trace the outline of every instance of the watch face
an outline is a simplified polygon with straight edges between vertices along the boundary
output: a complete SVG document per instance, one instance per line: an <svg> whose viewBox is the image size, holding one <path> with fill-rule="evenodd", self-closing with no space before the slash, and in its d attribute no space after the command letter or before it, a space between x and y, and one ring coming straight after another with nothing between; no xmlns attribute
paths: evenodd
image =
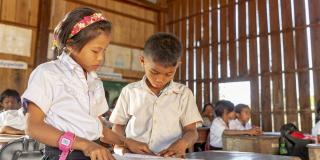
<svg viewBox="0 0 320 160"><path fill-rule="evenodd" d="M65 138L63 138L61 142L61 144L66 145L64 146L69 146L70 144L70 140Z"/></svg>

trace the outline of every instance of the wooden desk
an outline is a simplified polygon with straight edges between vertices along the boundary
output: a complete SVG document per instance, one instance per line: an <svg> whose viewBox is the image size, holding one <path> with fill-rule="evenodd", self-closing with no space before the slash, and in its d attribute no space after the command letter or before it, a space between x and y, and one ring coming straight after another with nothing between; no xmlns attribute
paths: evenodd
<svg viewBox="0 0 320 160"><path fill-rule="evenodd" d="M199 127L198 129L197 127L198 135L198 139L196 143L205 143L207 140L210 130L210 128L208 127Z"/></svg>
<svg viewBox="0 0 320 160"><path fill-rule="evenodd" d="M7 143L20 138L24 136L25 135L14 135L4 134L0 134L0 147L1 149L2 145L8 144Z"/></svg>
<svg viewBox="0 0 320 160"><path fill-rule="evenodd" d="M309 144L307 145L309 154L309 160L319 160L320 158L320 144Z"/></svg>
<svg viewBox="0 0 320 160"><path fill-rule="evenodd" d="M209 160L281 160L300 160L300 158L298 157L281 156L277 155L270 155L257 153L243 152L217 151L207 151L205 152L198 152L188 153L186 156L186 158L202 159Z"/></svg>
<svg viewBox="0 0 320 160"><path fill-rule="evenodd" d="M224 135L223 138L223 150L226 151L234 151L247 152L251 152L269 154L274 154L274 155L278 154L278 150L280 133L276 133L266 132L263 135L259 136L252 136L246 135L234 136Z"/></svg>

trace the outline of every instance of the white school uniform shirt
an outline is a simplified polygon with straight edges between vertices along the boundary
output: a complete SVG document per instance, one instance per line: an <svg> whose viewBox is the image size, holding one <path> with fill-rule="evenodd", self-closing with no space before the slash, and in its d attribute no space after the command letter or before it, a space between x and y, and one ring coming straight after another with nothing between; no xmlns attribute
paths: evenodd
<svg viewBox="0 0 320 160"><path fill-rule="evenodd" d="M26 119L24 114L23 113L23 109L21 108L18 110L10 110L4 111L0 113L0 127L7 126L9 126L13 128L21 130L25 130L26 126Z"/></svg>
<svg viewBox="0 0 320 160"><path fill-rule="evenodd" d="M190 89L184 85L171 81L169 85L164 89L159 97L150 90L146 83L146 76L141 81L130 84L123 88L116 105L109 120L115 124L126 125L125 134L126 132L126 137L148 144L149 148L154 152L159 152L169 147L175 141L182 137L183 127L196 122L201 122L202 120L193 95Z"/></svg>
<svg viewBox="0 0 320 160"><path fill-rule="evenodd" d="M312 134L313 136L317 136L320 135L320 121L318 121L314 127L312 129Z"/></svg>
<svg viewBox="0 0 320 160"><path fill-rule="evenodd" d="M31 74L29 79L28 86L22 97L23 97L24 101L31 101L37 105L45 114L45 122L50 125L64 132L69 131L80 137L90 140L95 140L102 136L102 125L98 117L108 110L108 105L105 98L103 85L101 80L97 76L95 72L88 73L86 80L82 67L77 63L67 54L64 53L56 60L39 65Z"/></svg>
<svg viewBox="0 0 320 160"><path fill-rule="evenodd" d="M251 124L250 123L246 123L245 126L237 119L229 121L229 129L232 130L248 130L252 128Z"/></svg>
<svg viewBox="0 0 320 160"><path fill-rule="evenodd" d="M225 122L224 122L222 118L218 117L214 119L210 128L210 145L214 147L221 148L223 147L222 138L224 130L229 129L229 128Z"/></svg>

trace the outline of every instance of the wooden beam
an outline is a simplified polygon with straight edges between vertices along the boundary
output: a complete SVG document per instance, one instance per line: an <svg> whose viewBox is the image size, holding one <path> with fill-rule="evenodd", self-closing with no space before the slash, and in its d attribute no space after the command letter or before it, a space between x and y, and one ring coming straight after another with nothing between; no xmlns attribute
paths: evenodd
<svg viewBox="0 0 320 160"><path fill-rule="evenodd" d="M221 41L220 49L221 47L220 54L220 68L221 78L223 79L227 79L227 19L228 9L226 8L221 8L220 11L220 43ZM227 1L222 1L221 0L220 5L227 5Z"/></svg>
<svg viewBox="0 0 320 160"><path fill-rule="evenodd" d="M202 50L201 48L197 48L196 51L196 80L197 78L196 85L196 100L198 107L199 111L203 110L202 109L202 82L199 80L202 79ZM195 17L196 19L196 30L195 35L197 44L202 41L201 36L201 15ZM196 2L196 12L200 12L201 10L201 1L203 0L199 0L197 1Z"/></svg>
<svg viewBox="0 0 320 160"><path fill-rule="evenodd" d="M252 120L252 124L259 126L260 126L261 122L260 115L260 107L259 94L259 90L258 71L258 64L257 47L257 43L256 39L249 39L249 43L250 43L249 47L250 59L250 75L251 79L250 82L251 94L251 98ZM257 35L256 16L256 1L249 1L248 4L249 10L248 8L249 14L249 30L250 36L254 36Z"/></svg>
<svg viewBox="0 0 320 160"><path fill-rule="evenodd" d="M235 5L230 5L232 6L229 6L228 20L229 20L229 40L229 52L230 70L230 74L231 78L233 78L237 77L237 58L236 33L236 10ZM233 4L235 3L235 0L231 0L230 3Z"/></svg>
<svg viewBox="0 0 320 160"><path fill-rule="evenodd" d="M194 82L192 81L194 78L194 51L192 47L194 46L194 31L195 17L189 19L189 39L188 45L189 44L188 48L191 48L188 51L188 86L191 90L192 91L194 92ZM194 13L195 11L195 1L193 0L188 0L189 15Z"/></svg>
<svg viewBox="0 0 320 160"><path fill-rule="evenodd" d="M36 52L35 61L35 65L38 65L47 61L47 51L48 47L49 29L50 19L47 17L50 17L51 11L51 0L40 0L39 6L39 10L38 27L39 27L37 37Z"/></svg>
<svg viewBox="0 0 320 160"><path fill-rule="evenodd" d="M210 102L210 81L208 80L210 77L210 55L209 46L203 48L203 58L204 67L203 69L205 82L204 80L204 102L205 104ZM205 44L209 44L209 13L207 12L208 13L204 13L203 18L203 41L201 41ZM203 0L203 10L208 10L210 6L210 1L208 0Z"/></svg>
<svg viewBox="0 0 320 160"><path fill-rule="evenodd" d="M299 72L298 74L299 90L299 101L300 107L301 130L304 132L309 133L311 132L312 124L312 117L309 113L311 109L310 104L310 88L309 73L308 71L306 72ZM309 64L308 59L308 54L307 33L305 28L303 29L296 30L295 35L296 40L295 41L297 61L297 67L300 68L304 68L308 67ZM306 24L305 5L305 1L294 1L295 21L295 26L300 27L298 26L302 26Z"/></svg>
<svg viewBox="0 0 320 160"><path fill-rule="evenodd" d="M219 99L219 92L218 73L218 45L213 45L212 47L212 60L211 58L212 64L212 69L211 67L212 73L212 87L213 85L212 92L212 103L216 103ZM218 14L217 10L212 10L212 17L211 15L212 23L212 36L211 34L212 42L213 44L217 44L218 42L218 20ZM218 7L218 0L212 0L211 3L211 8L215 8Z"/></svg>
<svg viewBox="0 0 320 160"><path fill-rule="evenodd" d="M297 110L297 99L296 86L296 82L295 73L291 72L292 73L286 73L285 76L285 99L286 104L285 106L287 114L287 123L292 123L298 125L298 115L296 114ZM293 40L293 32L286 32L284 33L283 34L283 40L285 71L288 71L295 70L295 56ZM291 4L291 0L282 0L281 5L282 17L287 17L282 19L282 28L284 29L293 27L292 23Z"/></svg>
<svg viewBox="0 0 320 160"><path fill-rule="evenodd" d="M272 75L272 92L274 119L274 127L275 131L279 131L281 127L284 123L284 118L283 97L282 74L274 74L276 75ZM281 49L280 38L280 34L273 34L275 35L271 35L271 39L272 61L272 72L280 72L282 71L281 66ZM278 0L270 0L269 3L272 10L270 13L270 24L271 32L276 32L280 30L279 25L279 15L278 4Z"/></svg>
<svg viewBox="0 0 320 160"><path fill-rule="evenodd" d="M262 115L262 129L265 131L272 131L271 110L270 86L270 76L265 76L261 77L261 95L260 93L261 101L261 109L263 110ZM260 63L261 73L268 73L270 72L269 67L270 66L269 61L268 37L261 37L260 40ZM260 0L256 2L258 2L259 22L260 33L266 33L268 32L267 25L268 27L267 18L267 11L266 0Z"/></svg>
<svg viewBox="0 0 320 160"><path fill-rule="evenodd" d="M241 3L239 3L239 26L239 63L238 61L239 69L239 76L243 76L247 75L248 71L247 70L247 47L246 30L246 5L245 0L241 0Z"/></svg>

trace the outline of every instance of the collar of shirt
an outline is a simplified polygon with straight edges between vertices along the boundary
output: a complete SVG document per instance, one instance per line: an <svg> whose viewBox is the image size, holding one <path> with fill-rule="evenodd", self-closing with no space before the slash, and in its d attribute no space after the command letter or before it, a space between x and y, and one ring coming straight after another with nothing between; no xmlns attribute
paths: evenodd
<svg viewBox="0 0 320 160"><path fill-rule="evenodd" d="M160 92L160 95L165 94L171 93L175 93L178 94L182 92L180 88L179 89L177 85L175 85L175 84L172 79ZM147 78L145 75L141 81L140 80L139 86L145 89L151 93L154 94L150 89L147 84L146 82Z"/></svg>
<svg viewBox="0 0 320 160"><path fill-rule="evenodd" d="M222 118L218 117L217 116L217 120L221 122L220 123L224 125L225 127L229 129L228 125L224 122Z"/></svg>
<svg viewBox="0 0 320 160"><path fill-rule="evenodd" d="M97 72L93 72L87 73L87 78L86 80L85 74L82 67L71 57L70 58L70 54L63 52L58 58L62 63L63 64L67 67L71 74L76 74L76 75L79 79L80 80L86 85L88 85L88 89L91 90L91 88L95 88L96 80L100 80L99 79L96 73Z"/></svg>

